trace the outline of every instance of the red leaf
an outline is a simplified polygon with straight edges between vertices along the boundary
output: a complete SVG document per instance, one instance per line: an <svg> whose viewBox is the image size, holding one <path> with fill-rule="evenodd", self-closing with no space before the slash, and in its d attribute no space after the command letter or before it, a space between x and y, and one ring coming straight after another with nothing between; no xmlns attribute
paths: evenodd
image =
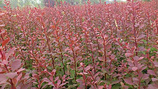
<svg viewBox="0 0 158 89"><path fill-rule="evenodd" d="M144 79L144 80L149 78L149 74L144 74L142 78Z"/></svg>
<svg viewBox="0 0 158 89"><path fill-rule="evenodd" d="M2 47L3 47L8 43L10 39L9 38L7 39L6 40L2 42Z"/></svg>
<svg viewBox="0 0 158 89"><path fill-rule="evenodd" d="M112 89L112 85L110 84L108 87L108 89Z"/></svg>
<svg viewBox="0 0 158 89"><path fill-rule="evenodd" d="M3 35L6 31L7 30L2 30L0 33L0 35Z"/></svg>
<svg viewBox="0 0 158 89"><path fill-rule="evenodd" d="M77 79L76 81L79 83L83 83L82 79Z"/></svg>
<svg viewBox="0 0 158 89"><path fill-rule="evenodd" d="M19 74L17 78L16 78L18 82L22 77L22 74L23 73Z"/></svg>
<svg viewBox="0 0 158 89"><path fill-rule="evenodd" d="M18 84L16 83L18 82L16 78L13 78L12 80L14 84Z"/></svg>
<svg viewBox="0 0 158 89"><path fill-rule="evenodd" d="M151 75L155 75L156 76L155 72L152 70L147 70L147 73Z"/></svg>
<svg viewBox="0 0 158 89"><path fill-rule="evenodd" d="M11 65L12 72L13 71L14 71L18 69L21 65L21 60L14 60Z"/></svg>
<svg viewBox="0 0 158 89"><path fill-rule="evenodd" d="M125 53L125 56L128 57L132 56L134 54L130 53Z"/></svg>
<svg viewBox="0 0 158 89"><path fill-rule="evenodd" d="M156 87L151 84L150 84L147 89L156 89Z"/></svg>
<svg viewBox="0 0 158 89"><path fill-rule="evenodd" d="M123 80L128 84L133 85L132 79L131 78L127 78Z"/></svg>
<svg viewBox="0 0 158 89"><path fill-rule="evenodd" d="M25 84L19 89L30 89L31 86L32 86L32 82L27 83L29 84ZM31 88L32 89L34 88Z"/></svg>
<svg viewBox="0 0 158 89"><path fill-rule="evenodd" d="M6 25L3 24L1 25L0 26L0 27L4 27Z"/></svg>
<svg viewBox="0 0 158 89"><path fill-rule="evenodd" d="M139 60L145 59L144 58L144 57L140 57Z"/></svg>
<svg viewBox="0 0 158 89"><path fill-rule="evenodd" d="M138 56L134 56L133 59L137 61L139 60L139 57Z"/></svg>
<svg viewBox="0 0 158 89"><path fill-rule="evenodd" d="M57 27L54 25L52 25L52 28L55 29Z"/></svg>
<svg viewBox="0 0 158 89"><path fill-rule="evenodd" d="M98 86L98 89L103 89L105 87L103 86Z"/></svg>
<svg viewBox="0 0 158 89"><path fill-rule="evenodd" d="M156 61L152 62L154 63L155 67L158 67L158 62Z"/></svg>
<svg viewBox="0 0 158 89"><path fill-rule="evenodd" d="M143 35L142 33L137 39L139 40L145 37L144 33Z"/></svg>
<svg viewBox="0 0 158 89"><path fill-rule="evenodd" d="M20 68L17 72L20 72L26 70L24 68Z"/></svg>
<svg viewBox="0 0 158 89"><path fill-rule="evenodd" d="M97 58L101 61L104 61L103 57L99 57Z"/></svg>
<svg viewBox="0 0 158 89"><path fill-rule="evenodd" d="M0 16L2 16L6 13L0 13Z"/></svg>
<svg viewBox="0 0 158 89"><path fill-rule="evenodd" d="M111 56L110 56L112 60L115 59L116 56L112 54Z"/></svg>
<svg viewBox="0 0 158 89"><path fill-rule="evenodd" d="M8 63L8 61L7 60L3 60L2 63L2 64L7 65Z"/></svg>
<svg viewBox="0 0 158 89"><path fill-rule="evenodd" d="M6 59L8 59L10 55L14 54L15 49L16 51L15 47L11 49L10 49L8 53L6 55Z"/></svg>
<svg viewBox="0 0 158 89"><path fill-rule="evenodd" d="M61 82L60 78L57 82L57 86L60 86Z"/></svg>
<svg viewBox="0 0 158 89"><path fill-rule="evenodd" d="M136 56L132 58L135 59L133 60L139 61L143 59L145 57L140 57Z"/></svg>
<svg viewBox="0 0 158 89"><path fill-rule="evenodd" d="M89 66L88 65L85 69L85 71L87 71L92 67Z"/></svg>
<svg viewBox="0 0 158 89"><path fill-rule="evenodd" d="M152 78L152 80L153 82L158 81L158 79L156 78Z"/></svg>
<svg viewBox="0 0 158 89"><path fill-rule="evenodd" d="M52 70L51 74L53 77L56 72L55 68L54 70Z"/></svg>
<svg viewBox="0 0 158 89"><path fill-rule="evenodd" d="M136 67L132 67L132 70L135 71L139 68Z"/></svg>
<svg viewBox="0 0 158 89"><path fill-rule="evenodd" d="M12 79L13 78L18 74L16 73L7 73L6 76Z"/></svg>
<svg viewBox="0 0 158 89"><path fill-rule="evenodd" d="M0 74L0 82L6 79L6 76L4 74Z"/></svg>
<svg viewBox="0 0 158 89"><path fill-rule="evenodd" d="M43 81L45 82L49 82L51 81L47 78L44 78Z"/></svg>

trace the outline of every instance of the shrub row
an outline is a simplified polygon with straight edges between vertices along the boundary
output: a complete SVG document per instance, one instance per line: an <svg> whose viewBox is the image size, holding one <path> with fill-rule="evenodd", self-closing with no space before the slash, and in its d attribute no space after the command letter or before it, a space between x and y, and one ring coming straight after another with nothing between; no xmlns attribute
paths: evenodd
<svg viewBox="0 0 158 89"><path fill-rule="evenodd" d="M0 44L1 42L0 51L0 85L2 89L6 88L15 89L121 89L158 89L158 16L158 12L155 1L149 2L136 2L118 3L110 4L102 3L93 5L89 2L84 5L77 5L73 6L69 5L63 5L52 8L34 8L26 7L22 8L10 9L9 4L7 4L5 11L0 10Z"/></svg>

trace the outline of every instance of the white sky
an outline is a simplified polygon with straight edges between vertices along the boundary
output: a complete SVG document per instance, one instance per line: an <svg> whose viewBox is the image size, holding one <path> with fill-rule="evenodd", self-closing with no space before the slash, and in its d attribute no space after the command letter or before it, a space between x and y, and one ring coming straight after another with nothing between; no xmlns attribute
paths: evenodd
<svg viewBox="0 0 158 89"><path fill-rule="evenodd" d="M126 0L119 0L122 1L128 1ZM115 1L113 0L108 0L111 1Z"/></svg>

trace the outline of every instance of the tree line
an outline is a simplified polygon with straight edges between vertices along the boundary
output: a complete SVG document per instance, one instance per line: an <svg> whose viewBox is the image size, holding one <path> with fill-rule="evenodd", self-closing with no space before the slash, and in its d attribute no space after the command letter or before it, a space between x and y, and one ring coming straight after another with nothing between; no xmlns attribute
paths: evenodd
<svg viewBox="0 0 158 89"><path fill-rule="evenodd" d="M4 2L5 1L9 1L11 5L11 7L20 7L29 6L33 6L38 7L39 6L44 7L45 6L50 7L48 6L52 7L56 4L59 4L60 2L64 2L68 3L72 5L79 4L83 4L87 2L88 0L1 0L0 3L0 5L1 9L4 5L3 1ZM110 0L90 0L92 3L99 3L100 1L103 2L107 2ZM141 0L144 1L152 1L150 0ZM120 0L112 0L115 1L122 1ZM158 0L154 0L157 1L158 1Z"/></svg>

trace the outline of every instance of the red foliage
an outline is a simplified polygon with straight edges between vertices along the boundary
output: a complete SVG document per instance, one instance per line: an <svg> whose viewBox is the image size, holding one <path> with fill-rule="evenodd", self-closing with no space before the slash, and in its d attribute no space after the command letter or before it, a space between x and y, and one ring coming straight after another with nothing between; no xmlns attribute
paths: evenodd
<svg viewBox="0 0 158 89"><path fill-rule="evenodd" d="M72 6L70 5L62 5L51 8L34 8L26 7L22 8L10 9L9 4L7 4L5 11L1 11L0 16L0 40L1 44L0 51L0 88L23 89L35 88L40 89L44 88L63 89L67 88L88 89L110 89L114 87L119 87L124 89L133 88L143 89L158 88L158 50L158 27L156 3L152 1L150 2L129 2L125 3L105 4L100 3L92 5L89 1L88 4Z"/></svg>

